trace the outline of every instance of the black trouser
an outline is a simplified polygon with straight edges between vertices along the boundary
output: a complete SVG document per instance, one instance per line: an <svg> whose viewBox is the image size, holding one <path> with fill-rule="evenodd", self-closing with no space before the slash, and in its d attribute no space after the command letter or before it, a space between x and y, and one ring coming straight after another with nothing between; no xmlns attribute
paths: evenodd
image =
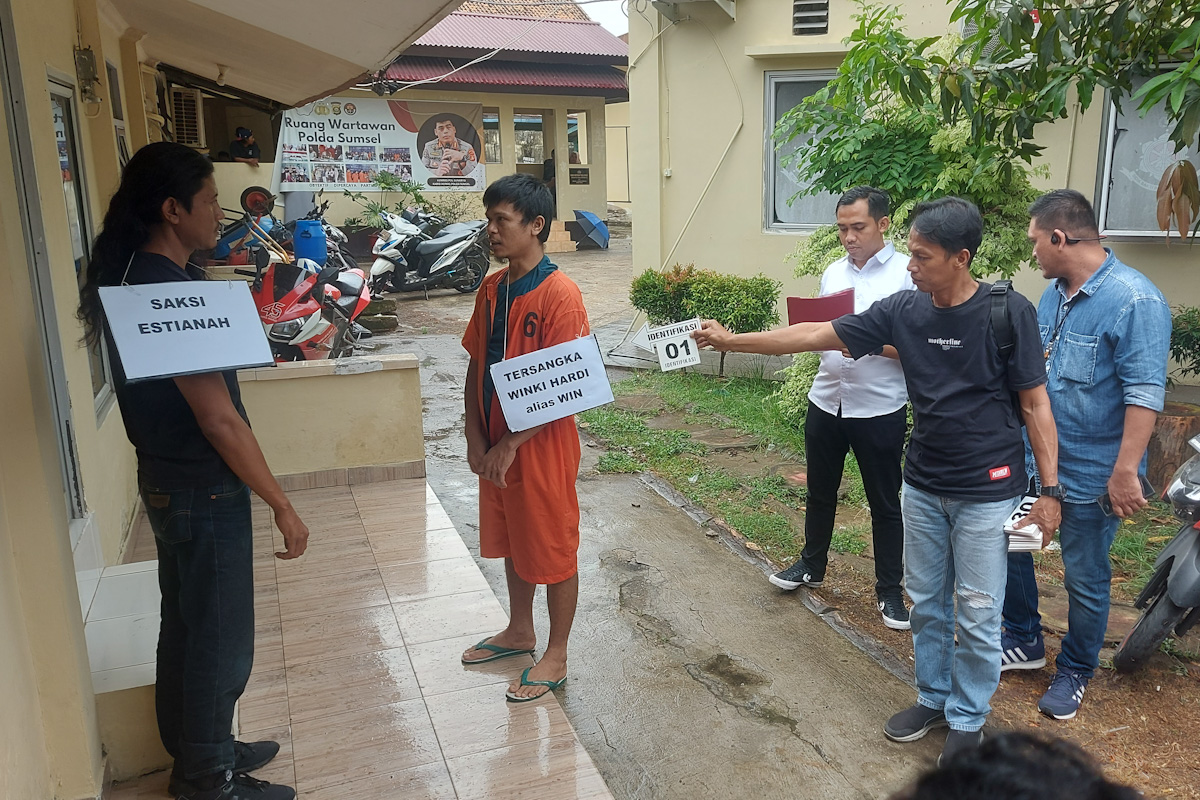
<svg viewBox="0 0 1200 800"><path fill-rule="evenodd" d="M845 418L829 414L809 402L805 425L808 500L805 521L805 545L801 557L816 576L823 576L826 570L837 504L837 496L848 452L852 449L858 463L871 513L877 594L900 588L903 572L903 526L899 496L902 477L901 461L906 427L906 411L903 407L890 414L868 418Z"/></svg>

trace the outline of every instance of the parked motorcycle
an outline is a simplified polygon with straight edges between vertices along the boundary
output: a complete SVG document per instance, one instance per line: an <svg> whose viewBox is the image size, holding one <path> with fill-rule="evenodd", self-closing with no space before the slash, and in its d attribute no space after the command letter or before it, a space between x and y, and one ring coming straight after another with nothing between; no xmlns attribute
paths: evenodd
<svg viewBox="0 0 1200 800"><path fill-rule="evenodd" d="M1184 524L1155 561L1155 571L1135 601L1135 606L1144 612L1119 646L1114 656L1114 666L1118 672L1132 672L1142 667L1168 636L1184 636L1200 619L1200 434L1188 441L1195 454L1176 471L1162 497L1171 502L1175 516Z"/></svg>
<svg viewBox="0 0 1200 800"><path fill-rule="evenodd" d="M343 357L352 355L361 329L354 321L371 302L365 276L360 269L344 269L339 263L331 263L322 268L310 259L302 258L293 263L283 260L268 247L257 248L254 271L236 270L239 274L254 277L251 291L276 361L281 362Z"/></svg>
<svg viewBox="0 0 1200 800"><path fill-rule="evenodd" d="M380 233L373 249L375 258L370 275L371 292L378 296L388 291L407 292L443 288L451 288L463 293L475 292L481 284L490 264L490 250L487 239L486 222L482 220L446 225L436 216L408 210L401 215L384 212L382 216L389 226Z"/></svg>

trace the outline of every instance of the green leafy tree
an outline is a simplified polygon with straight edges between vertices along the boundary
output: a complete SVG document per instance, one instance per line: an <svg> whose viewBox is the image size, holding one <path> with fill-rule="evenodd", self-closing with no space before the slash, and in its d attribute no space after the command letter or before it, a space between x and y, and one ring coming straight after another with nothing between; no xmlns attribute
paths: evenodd
<svg viewBox="0 0 1200 800"><path fill-rule="evenodd" d="M985 138L977 137L966 120L944 120L929 72L931 64L960 47L957 35L912 39L903 32L901 13L893 7L864 4L855 18L859 24L847 40L851 46L833 81L783 116L774 133L780 144L812 138L814 146L800 146L788 160L809 195L824 191L838 194L855 185L868 184L886 190L894 200L892 237L902 242L912 208L920 201L944 195L961 196L977 204L985 218L985 239L971 267L977 276L997 274L1008 278L1030 259L1031 249L1025 234L1028 223L1027 206L1038 196L1029 179L1034 170L1019 153L1003 151ZM821 228L798 246L798 275L815 275L842 254L834 228Z"/></svg>
<svg viewBox="0 0 1200 800"><path fill-rule="evenodd" d="M1012 0L1001 5L993 0L958 0L950 19L976 31L948 53L938 53L924 47L900 64L886 67L879 76L893 92L907 96L934 94L942 123L968 122L973 137L990 143L994 160L1005 161L1018 157L1030 162L1043 148L1032 141L1035 125L1067 117L1072 89L1081 110L1087 110L1099 91L1108 90L1119 105L1134 106L1143 116L1153 108L1163 106L1171 128L1169 135L1178 152L1200 145L1200 0L1038 0ZM1200 216L1200 192L1194 167L1181 159L1165 171L1158 193L1158 223L1165 232L1173 222L1182 235Z"/></svg>

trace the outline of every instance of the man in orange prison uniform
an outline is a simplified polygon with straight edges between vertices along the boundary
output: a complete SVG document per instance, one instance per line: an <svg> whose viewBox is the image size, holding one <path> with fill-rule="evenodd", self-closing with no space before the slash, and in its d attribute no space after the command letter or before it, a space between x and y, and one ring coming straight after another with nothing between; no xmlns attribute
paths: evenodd
<svg viewBox="0 0 1200 800"><path fill-rule="evenodd" d="M533 652L536 643L532 607L536 584L546 584L550 623L549 643L541 659L509 687L505 697L511 702L531 701L562 685L567 675L567 644L578 597L577 554L579 539L579 508L575 485L580 461L580 445L573 416L517 433L508 430L489 368L502 360L550 347L589 334L587 316L578 287L544 256L544 245L555 210L551 194L543 183L530 175L516 174L497 179L484 193L492 255L508 261L508 268L488 277L479 290L475 310L461 343L471 356L465 391L468 462L479 477L480 543L482 557L504 558L511 611L509 627L464 652L463 664L474 664Z"/></svg>

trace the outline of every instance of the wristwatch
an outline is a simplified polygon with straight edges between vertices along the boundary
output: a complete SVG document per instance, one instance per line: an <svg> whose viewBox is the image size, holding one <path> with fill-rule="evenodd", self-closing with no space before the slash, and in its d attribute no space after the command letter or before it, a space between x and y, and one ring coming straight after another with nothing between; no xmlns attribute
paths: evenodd
<svg viewBox="0 0 1200 800"><path fill-rule="evenodd" d="M1066 494L1066 488L1059 483L1054 485L1041 485L1039 495L1044 496L1051 497L1060 501L1065 500Z"/></svg>

